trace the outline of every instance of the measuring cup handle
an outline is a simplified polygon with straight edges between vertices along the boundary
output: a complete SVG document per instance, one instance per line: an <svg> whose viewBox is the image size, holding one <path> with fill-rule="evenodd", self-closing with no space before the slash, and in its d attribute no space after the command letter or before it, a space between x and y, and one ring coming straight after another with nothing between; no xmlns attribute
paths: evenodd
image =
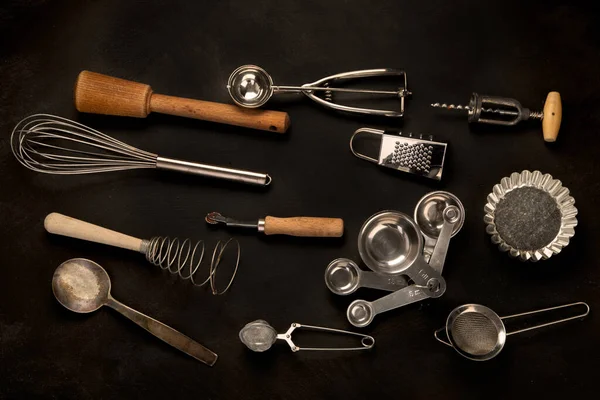
<svg viewBox="0 0 600 400"><path fill-rule="evenodd" d="M158 338L196 359L210 366L214 365L217 359L217 355L205 347L174 329L148 316L121 303L109 296L106 305L112 308L120 313Z"/></svg>

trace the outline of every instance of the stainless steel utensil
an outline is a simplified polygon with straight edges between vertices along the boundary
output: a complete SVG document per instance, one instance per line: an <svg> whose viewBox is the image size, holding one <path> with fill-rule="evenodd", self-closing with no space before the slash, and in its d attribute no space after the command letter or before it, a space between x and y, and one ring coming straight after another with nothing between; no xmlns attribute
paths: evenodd
<svg viewBox="0 0 600 400"><path fill-rule="evenodd" d="M347 309L347 317L352 326L363 327L369 325L377 314L407 305L430 297L437 298L444 294L447 286L441 273L449 239L449 234L443 240L438 241L432 257L441 261L436 270L426 262L422 254L423 238L417 225L411 218L404 214L393 211L383 211L372 216L364 223L359 235L359 252L366 265L375 272L394 275L398 274L405 275L414 283L372 302L361 300L354 300ZM451 232L454 226L460 219L458 207L450 206L444 213L444 217L451 225L445 230ZM435 254L443 252L443 256Z"/></svg>
<svg viewBox="0 0 600 400"><path fill-rule="evenodd" d="M521 106L520 102L514 99L494 96L480 95L473 93L467 106L442 103L432 103L431 106L435 108L440 108L451 110L468 111L468 123L482 123L498 125L511 126L516 125L519 121L524 121L529 119L542 121L544 141L551 142L556 141L562 118L562 106L559 92L549 92L542 112L532 111Z"/></svg>
<svg viewBox="0 0 600 400"><path fill-rule="evenodd" d="M86 259L76 258L64 262L56 269L52 281L52 289L56 298L65 308L78 313L89 313L97 310L105 305L117 311L158 338L196 359L210 366L214 365L217 359L217 355L205 347L174 329L115 300L110 294L111 284L108 274L101 266L94 262Z"/></svg>
<svg viewBox="0 0 600 400"><path fill-rule="evenodd" d="M292 323L289 329L284 334L278 334L275 329L264 320L256 320L256 321L246 324L239 333L240 340L251 350L257 352L263 352L269 349L278 339L286 341L293 352L304 350L317 351L344 351L363 350L372 348L375 342L374 338L370 336L337 329ZM292 333L297 329L301 328L326 332L343 334L361 337L361 347L343 348L345 347L335 348L299 347L292 340Z"/></svg>
<svg viewBox="0 0 600 400"><path fill-rule="evenodd" d="M477 304L468 304L457 307L448 316L445 327L435 331L434 335L437 340L453 348L461 355L471 360L480 361L488 360L496 356L504 346L507 336L524 332L588 316L590 309L583 301L569 304L502 317L500 317L493 311L487 307ZM530 327L509 332L505 328L504 321L514 318L562 309L577 306L585 306L585 312L572 317L564 318L550 322L536 325ZM445 330L449 342L442 339L438 335Z"/></svg>
<svg viewBox="0 0 600 400"><path fill-rule="evenodd" d="M176 171L208 177L222 179L255 185L266 186L270 184L272 178L266 174L191 162L163 157L136 148L77 122L56 116L44 114L36 114L25 118L16 125L11 135L11 148L14 155L22 165L34 171L50 174L67 175L96 173L140 169L159 169Z"/></svg>
<svg viewBox="0 0 600 400"><path fill-rule="evenodd" d="M430 258L436 244L441 236L444 225L449 224L445 220L443 215L447 207L458 207L459 219L450 233L450 238L458 233L464 224L465 214L464 207L459 199L452 193L445 191L435 191L427 194L420 199L415 208L414 213L414 219L422 233L424 237L424 247L423 252L427 261L431 264ZM438 262L434 260L434 264Z"/></svg>
<svg viewBox="0 0 600 400"><path fill-rule="evenodd" d="M147 260L152 264L179 276L182 280L190 280L194 285L199 287L209 283L213 294L218 295L225 293L231 286L237 273L241 254L239 242L234 241L237 246L237 256L234 269L227 285L223 290L219 291L216 284L216 274L225 250L233 239L223 242L219 241L215 247L212 256L207 278L200 283L196 282L196 278L204 257L205 246L203 241L197 241L193 247L190 238L181 241L177 238L172 239L168 237L155 237L145 240L126 235L103 227L57 213L51 213L44 219L44 227L50 233L109 245L139 252L145 255Z"/></svg>
<svg viewBox="0 0 600 400"><path fill-rule="evenodd" d="M499 184L495 185L492 192L487 196L487 203L484 208L485 213L484 220L486 227L486 232L491 235L492 242L498 245L499 249L523 261L534 261L545 260L558 253L569 244L570 238L574 236L576 227L578 222L576 216L578 212L574 205L575 201L573 197L569 195L569 190L549 174L543 174L539 171L532 172L525 170L520 173L516 172L502 179Z"/></svg>
<svg viewBox="0 0 600 400"><path fill-rule="evenodd" d="M217 212L211 212L205 217L205 221L210 224L223 224L229 227L253 228L267 235L285 235L305 237L339 237L343 236L344 224L343 219L337 218L307 217L295 217L281 218L269 216L259 219L255 222L241 221L226 217Z"/></svg>
<svg viewBox="0 0 600 400"><path fill-rule="evenodd" d="M401 132L395 131L387 131L369 128L360 128L354 132L350 139L350 150L357 157L381 166L437 180L441 180L447 144L439 142L433 141L432 135L425 139L422 134L417 138L411 134L403 136ZM381 141L378 159L356 151L354 141L360 134L381 137Z"/></svg>
<svg viewBox="0 0 600 400"><path fill-rule="evenodd" d="M385 68L353 71L329 76L314 82L305 84L301 86L275 86L271 77L265 70L255 65L243 65L234 70L228 79L227 88L232 100L241 107L256 108L262 106L276 93L302 93L314 101L326 107L345 112L388 117L402 117L404 113L404 98L412 94L407 88L407 80L406 73L402 70ZM346 106L333 102L333 92L338 92L397 96L400 100L400 111L395 111L361 108ZM385 77L387 76L396 76L403 77L403 85L399 90L391 91L339 88L330 87L332 84L348 80L373 77ZM324 92L323 98L317 96L314 92Z"/></svg>
<svg viewBox="0 0 600 400"><path fill-rule="evenodd" d="M343 258L339 258L331 262L325 270L325 282L330 291L338 295L348 295L355 292L359 287L363 287L389 291L395 291L408 285L406 278L402 275L392 275L394 276L379 274L374 272L361 270L356 263L349 259Z"/></svg>
<svg viewBox="0 0 600 400"><path fill-rule="evenodd" d="M443 211L442 216L444 221L428 264L422 252L423 238L417 224L409 217L404 214L392 211L384 211L374 215L366 221L359 235L359 252L366 265L376 272L394 275L398 274L405 275L414 283L372 302L356 300L350 304L347 310L347 318L353 326L364 327L370 324L376 315L397 308L428 298L436 298L442 296L446 289L446 283L441 275L450 239L456 225L460 225L464 218L464 209L449 204ZM416 210L426 210L425 204L436 204L439 200L433 195L426 198Z"/></svg>

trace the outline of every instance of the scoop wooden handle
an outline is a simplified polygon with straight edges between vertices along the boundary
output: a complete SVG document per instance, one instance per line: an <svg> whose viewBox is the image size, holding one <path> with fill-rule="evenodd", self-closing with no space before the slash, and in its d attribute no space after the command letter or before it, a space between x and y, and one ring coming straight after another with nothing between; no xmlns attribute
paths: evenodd
<svg viewBox="0 0 600 400"><path fill-rule="evenodd" d="M52 213L47 215L44 221L44 227L50 233L84 240L123 248L140 252L142 244L142 240L83 221L57 213Z"/></svg>
<svg viewBox="0 0 600 400"><path fill-rule="evenodd" d="M164 95L154 93L149 85L122 79L84 70L80 73L75 85L74 95L75 105L78 111L90 113L144 118L151 112L173 115L227 124L282 133L286 132L290 124L289 114L283 112L242 108L234 105L218 103Z"/></svg>
<svg viewBox="0 0 600 400"><path fill-rule="evenodd" d="M561 98L559 92L550 92L547 97L543 111L544 116L542 121L543 137L546 142L555 142L560 128L562 117L562 107Z"/></svg>
<svg viewBox="0 0 600 400"><path fill-rule="evenodd" d="M344 224L342 219L338 218L299 217L281 218L268 216L265 218L264 231L265 235L273 235L277 234L304 237L342 237Z"/></svg>

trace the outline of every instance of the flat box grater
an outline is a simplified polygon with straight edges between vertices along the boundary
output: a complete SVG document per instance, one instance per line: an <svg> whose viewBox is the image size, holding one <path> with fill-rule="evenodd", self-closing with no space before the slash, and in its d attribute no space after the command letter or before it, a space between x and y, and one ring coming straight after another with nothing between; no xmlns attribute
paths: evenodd
<svg viewBox="0 0 600 400"><path fill-rule="evenodd" d="M400 131L387 131L368 128L361 128L354 132L350 140L350 148L354 155L358 157L385 167L390 168L440 181L441 179L447 144L439 142L433 141L431 137L424 139L422 135L417 138L410 134L404 137ZM381 136L381 141L379 155L378 159L370 157L356 151L353 146L354 139L361 134L368 134Z"/></svg>

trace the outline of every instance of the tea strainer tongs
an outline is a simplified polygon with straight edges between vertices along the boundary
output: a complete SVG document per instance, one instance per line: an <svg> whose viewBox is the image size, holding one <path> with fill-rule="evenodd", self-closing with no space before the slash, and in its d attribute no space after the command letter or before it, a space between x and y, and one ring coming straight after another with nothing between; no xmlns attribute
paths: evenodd
<svg viewBox="0 0 600 400"><path fill-rule="evenodd" d="M349 351L370 349L374 346L375 340L372 336L336 329L309 325L305 325L298 323L292 323L289 329L284 333L280 334L266 321L260 319L249 323L244 326L239 333L239 337L242 343L246 345L251 350L255 352L263 352L270 349L273 344L278 340L284 340L290 347L293 352L302 351ZM298 329L302 329L354 336L360 337L360 346L352 347L301 347L295 344L292 339L292 333Z"/></svg>

